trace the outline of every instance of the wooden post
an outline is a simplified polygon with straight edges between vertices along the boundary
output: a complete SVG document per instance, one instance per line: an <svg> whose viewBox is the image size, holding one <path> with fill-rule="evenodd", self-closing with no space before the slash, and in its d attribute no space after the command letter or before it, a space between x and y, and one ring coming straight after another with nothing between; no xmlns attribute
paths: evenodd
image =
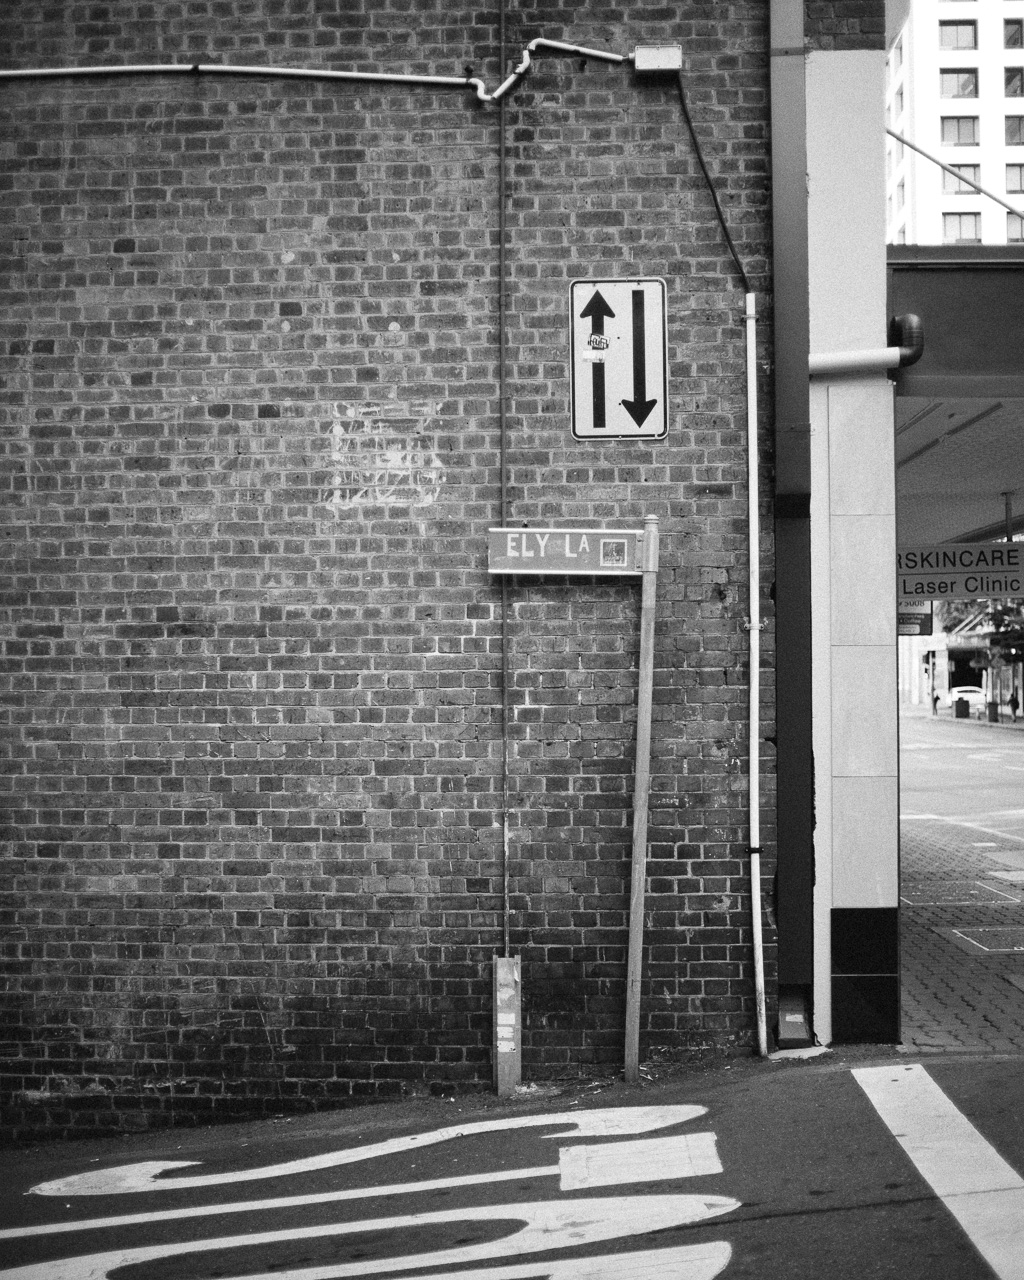
<svg viewBox="0 0 1024 1280"><path fill-rule="evenodd" d="M625 1058L625 1080L635 1084L639 1078L639 1037L642 952L646 872L646 858L654 662L655 607L658 564L658 517L649 516L645 518L640 638L632 858L626 990Z"/></svg>

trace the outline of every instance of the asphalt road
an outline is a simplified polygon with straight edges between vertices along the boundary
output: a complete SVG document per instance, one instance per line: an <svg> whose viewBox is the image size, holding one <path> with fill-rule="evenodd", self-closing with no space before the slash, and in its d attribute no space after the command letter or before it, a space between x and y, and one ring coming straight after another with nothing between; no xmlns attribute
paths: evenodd
<svg viewBox="0 0 1024 1280"><path fill-rule="evenodd" d="M1019 1058L951 1056L919 1062L899 1053L886 1058L828 1053L809 1061L743 1062L663 1075L643 1087L579 1087L513 1100L413 1101L303 1119L35 1148L7 1156L0 1194L4 1280L200 1280L221 1276L311 1280L359 1276L499 1280L676 1280L900 1277L904 1280L1024 1278L1024 1076Z"/></svg>
<svg viewBox="0 0 1024 1280"><path fill-rule="evenodd" d="M913 1049L985 1049L1015 1053L1024 1050L1024 723L1016 727L952 718L947 712L936 717L901 708L901 919L902 1037Z"/></svg>
<svg viewBox="0 0 1024 1280"><path fill-rule="evenodd" d="M977 832L977 846L988 848L993 833L1010 843L1020 843L1019 867L1024 870L1024 728L990 725L975 720L952 720L947 711L937 716L902 714L900 737L900 771L901 817L904 822L936 817L964 832Z"/></svg>

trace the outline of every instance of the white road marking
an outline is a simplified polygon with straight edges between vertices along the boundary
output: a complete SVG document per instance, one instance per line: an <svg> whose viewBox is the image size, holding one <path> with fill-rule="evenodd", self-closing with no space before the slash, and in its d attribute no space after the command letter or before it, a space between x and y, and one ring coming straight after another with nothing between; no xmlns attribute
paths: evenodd
<svg viewBox="0 0 1024 1280"><path fill-rule="evenodd" d="M1020 843L1024 843L1024 836L1019 836L961 817L951 817L939 815L901 815L902 820L928 819L998 837L1004 840L1014 841ZM1008 816L1000 813L992 813L990 817ZM1020 811L1007 811L1016 816Z"/></svg>
<svg viewBox="0 0 1024 1280"><path fill-rule="evenodd" d="M217 1205L191 1206L177 1209L36 1225L0 1231L0 1240L24 1237L71 1233L84 1230L143 1225L164 1221L277 1210L363 1199L422 1193L434 1190L473 1186L486 1182L497 1182L556 1175L559 1166L538 1166L499 1172L350 1189L335 1192L253 1200Z"/></svg>
<svg viewBox="0 0 1024 1280"><path fill-rule="evenodd" d="M0 1280L106 1280L112 1271L157 1260L226 1249L246 1248L283 1242L476 1221L514 1222L524 1224L504 1238L431 1253L369 1259L240 1276L235 1280L338 1280L375 1273L385 1274L498 1259L561 1248L572 1248L692 1224L739 1209L741 1202L727 1197L700 1195L661 1195L606 1198L454 1208L443 1211L252 1234L163 1244L46 1261L0 1272ZM550 1263L541 1263L522 1275L542 1275ZM574 1274L582 1280L587 1270L579 1268ZM690 1280L684 1270L679 1280Z"/></svg>
<svg viewBox="0 0 1024 1280"><path fill-rule="evenodd" d="M0 1230L0 1240L147 1224L156 1222L246 1212L258 1212L361 1199L416 1194L437 1190L532 1178L560 1176L560 1191L591 1189L604 1186L663 1181L722 1173L714 1132L699 1133L600 1145L584 1145L560 1148L558 1165L522 1168L431 1180L349 1189L335 1192L199 1206L112 1217L52 1223Z"/></svg>
<svg viewBox="0 0 1024 1280"><path fill-rule="evenodd" d="M889 1067L855 1069L852 1073L882 1118L920 1172L1000 1280L1024 1280L1024 1181L959 1111L920 1065L896 1065Z"/></svg>
<svg viewBox="0 0 1024 1280"><path fill-rule="evenodd" d="M55 1196L78 1195L103 1195L187 1189L300 1174L409 1151L466 1136L527 1127L554 1126L564 1131L544 1138L566 1138L565 1129L571 1126L577 1130L573 1137L616 1136L641 1133L685 1122L705 1114L707 1108L695 1105L673 1105L556 1113L474 1122L388 1140L367 1146L323 1153L317 1156L259 1168L184 1177L159 1177L167 1170L195 1167L196 1161L149 1161L76 1175L32 1186L30 1194Z"/></svg>
<svg viewBox="0 0 1024 1280"><path fill-rule="evenodd" d="M669 1280L715 1280L731 1259L731 1246L723 1241L702 1244L651 1251L542 1263L535 1262L508 1266L459 1271L446 1276L434 1275L424 1278L420 1272L414 1276L394 1277L394 1280Z"/></svg>
<svg viewBox="0 0 1024 1280"><path fill-rule="evenodd" d="M712 1131L674 1138L653 1139L603 1145L582 1145L560 1149L561 1191L719 1174L723 1171L716 1149L716 1136Z"/></svg>

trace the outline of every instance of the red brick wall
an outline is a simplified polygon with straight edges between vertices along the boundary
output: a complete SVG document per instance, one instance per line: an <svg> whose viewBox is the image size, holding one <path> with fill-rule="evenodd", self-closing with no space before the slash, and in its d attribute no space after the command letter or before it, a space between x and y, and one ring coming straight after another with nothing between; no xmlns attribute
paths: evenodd
<svg viewBox="0 0 1024 1280"><path fill-rule="evenodd" d="M0 433L4 466L2 594L3 864L7 906L2 1080L8 1130L167 1123L322 1105L416 1088L478 1087L490 1080L490 959L502 944L501 591L486 569L486 528L501 522L498 386L498 110L460 89L196 77L2 82ZM746 564L742 296L682 123L673 82L637 81L628 67L544 57L507 101L507 512L512 523L637 525L648 512L662 519L643 1053L749 1046L753 1024L746 855ZM626 579L511 583L508 610L511 939L523 957L526 1079L616 1069L621 1063L640 592ZM468 65L493 88L500 80L497 15L454 0L337 0L39 4L10 0L0 20L5 67L208 61L460 76ZM736 242L767 310L766 6L757 2L565 6L540 0L508 16L509 60L537 35L629 53L638 41L684 44L690 101ZM664 276L668 289L671 416L667 442L577 443L569 434L567 306L572 278Z"/></svg>

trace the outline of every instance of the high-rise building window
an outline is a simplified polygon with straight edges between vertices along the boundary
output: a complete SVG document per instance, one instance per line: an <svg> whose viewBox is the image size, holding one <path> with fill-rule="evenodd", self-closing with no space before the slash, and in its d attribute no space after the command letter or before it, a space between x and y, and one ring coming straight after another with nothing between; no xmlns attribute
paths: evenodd
<svg viewBox="0 0 1024 1280"><path fill-rule="evenodd" d="M978 117L943 117L941 121L941 137L943 145L952 146L972 146L979 145L980 134Z"/></svg>
<svg viewBox="0 0 1024 1280"><path fill-rule="evenodd" d="M940 47L944 49L977 49L977 21L940 21L939 25Z"/></svg>
<svg viewBox="0 0 1024 1280"><path fill-rule="evenodd" d="M1024 47L1024 19L1004 20L1004 48L1019 48Z"/></svg>
<svg viewBox="0 0 1024 1280"><path fill-rule="evenodd" d="M940 71L940 95L944 98L977 98L979 91L978 73L977 69L948 69Z"/></svg>
<svg viewBox="0 0 1024 1280"><path fill-rule="evenodd" d="M1019 243L1024 242L1024 219L1019 214L1007 213L1007 243Z"/></svg>
<svg viewBox="0 0 1024 1280"><path fill-rule="evenodd" d="M943 215L943 242L947 244L966 243L980 243L981 217L979 213L948 213Z"/></svg>
<svg viewBox="0 0 1024 1280"><path fill-rule="evenodd" d="M943 171L943 194L975 194L975 188L969 185L958 177L947 171ZM980 183L980 165L973 164L951 166L959 174L975 183Z"/></svg>
<svg viewBox="0 0 1024 1280"><path fill-rule="evenodd" d="M1005 145L1024 145L1024 116L1006 116L1005 121Z"/></svg>
<svg viewBox="0 0 1024 1280"><path fill-rule="evenodd" d="M1024 96L1024 67L1008 67L1004 69L1005 93L1006 97L1019 97Z"/></svg>
<svg viewBox="0 0 1024 1280"><path fill-rule="evenodd" d="M1008 164L1006 167L1006 189L1007 193L1019 193L1024 192L1024 164Z"/></svg>

